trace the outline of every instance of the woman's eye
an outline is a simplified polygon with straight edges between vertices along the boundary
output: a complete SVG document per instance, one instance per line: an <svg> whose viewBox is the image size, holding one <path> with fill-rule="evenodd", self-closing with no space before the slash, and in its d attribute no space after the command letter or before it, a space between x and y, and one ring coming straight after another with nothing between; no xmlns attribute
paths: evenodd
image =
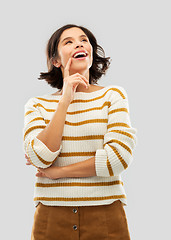
<svg viewBox="0 0 171 240"><path fill-rule="evenodd" d="M66 42L67 45L68 42L72 42L70 41Z"/></svg>
<svg viewBox="0 0 171 240"><path fill-rule="evenodd" d="M69 40L69 41L66 42L66 44L70 42L72 43L73 42ZM87 39L83 39L82 41L86 41L87 43Z"/></svg>

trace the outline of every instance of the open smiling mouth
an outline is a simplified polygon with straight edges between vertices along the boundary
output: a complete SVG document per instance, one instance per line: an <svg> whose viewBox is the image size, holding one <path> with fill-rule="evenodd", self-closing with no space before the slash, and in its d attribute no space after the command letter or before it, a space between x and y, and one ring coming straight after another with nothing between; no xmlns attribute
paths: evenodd
<svg viewBox="0 0 171 240"><path fill-rule="evenodd" d="M88 54L84 55L85 54L79 54L75 57L73 57L73 59L78 60L83 60L87 58Z"/></svg>

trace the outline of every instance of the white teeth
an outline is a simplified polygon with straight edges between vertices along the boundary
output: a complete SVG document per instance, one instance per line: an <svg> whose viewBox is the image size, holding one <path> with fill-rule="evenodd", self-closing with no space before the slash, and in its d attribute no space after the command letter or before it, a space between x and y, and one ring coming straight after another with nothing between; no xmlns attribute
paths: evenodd
<svg viewBox="0 0 171 240"><path fill-rule="evenodd" d="M74 58L79 55L82 55L86 56L86 53L84 52L79 52L80 53L76 53L74 56Z"/></svg>

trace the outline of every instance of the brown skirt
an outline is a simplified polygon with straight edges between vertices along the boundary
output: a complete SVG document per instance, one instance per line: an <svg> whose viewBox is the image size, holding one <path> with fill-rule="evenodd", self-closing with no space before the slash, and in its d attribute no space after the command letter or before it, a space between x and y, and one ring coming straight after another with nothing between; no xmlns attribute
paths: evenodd
<svg viewBox="0 0 171 240"><path fill-rule="evenodd" d="M85 206L49 206L39 203L35 210L34 219L31 236L31 240L130 240L130 232L129 234L128 224L123 204L120 200L118 200L109 205Z"/></svg>

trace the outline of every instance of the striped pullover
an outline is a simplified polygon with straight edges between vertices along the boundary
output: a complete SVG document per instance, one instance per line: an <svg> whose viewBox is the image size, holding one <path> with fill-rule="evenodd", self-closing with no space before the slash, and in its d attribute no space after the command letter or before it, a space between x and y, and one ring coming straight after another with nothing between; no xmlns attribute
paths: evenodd
<svg viewBox="0 0 171 240"><path fill-rule="evenodd" d="M40 177L35 177L34 200L35 208L40 201L43 205L58 206L79 206L102 205L110 204L119 199L125 205L127 205L127 199L121 175L128 167L131 163L133 159L133 150L137 141L136 133L137 129L131 126L127 93L123 87L114 85L110 85L93 92L88 93L84 92L75 92L74 97L67 110L60 149L53 153L47 146L36 137L49 123L56 109L61 96L49 94L29 98L24 107L23 148L32 163L34 167L46 168L50 166L65 166L86 160L95 156L95 168L97 176L85 177L61 178L53 180L48 178Z"/></svg>

